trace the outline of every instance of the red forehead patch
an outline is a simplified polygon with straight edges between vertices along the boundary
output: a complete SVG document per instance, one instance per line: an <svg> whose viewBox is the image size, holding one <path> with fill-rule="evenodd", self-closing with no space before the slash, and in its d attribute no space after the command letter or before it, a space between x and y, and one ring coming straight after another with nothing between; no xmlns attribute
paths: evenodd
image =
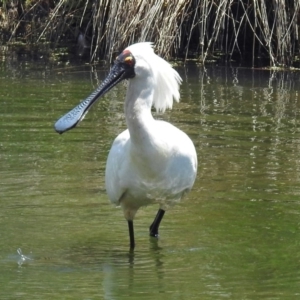
<svg viewBox="0 0 300 300"><path fill-rule="evenodd" d="M129 55L132 53L127 49L126 49L121 53L124 55Z"/></svg>

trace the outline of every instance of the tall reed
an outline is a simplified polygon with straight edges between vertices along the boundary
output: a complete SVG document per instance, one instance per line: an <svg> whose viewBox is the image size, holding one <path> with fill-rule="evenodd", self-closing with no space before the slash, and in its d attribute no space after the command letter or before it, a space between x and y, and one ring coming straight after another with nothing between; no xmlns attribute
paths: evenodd
<svg viewBox="0 0 300 300"><path fill-rule="evenodd" d="M152 41L155 45L157 52L167 58L178 56L184 58L193 57L205 62L217 53L221 53L227 59L239 58L250 59L254 67L259 57L268 57L270 66L291 66L295 57L299 52L299 41L298 37L300 1L272 0L156 0L50 0L8 0L0 2L0 27L10 33L9 38L10 42L20 36L27 42L51 41L56 46L66 41L75 43L76 37L80 31L90 45L90 60L97 60L102 58L111 60L114 55L128 44L140 41ZM18 8L18 19L10 23L8 17L13 5Z"/></svg>

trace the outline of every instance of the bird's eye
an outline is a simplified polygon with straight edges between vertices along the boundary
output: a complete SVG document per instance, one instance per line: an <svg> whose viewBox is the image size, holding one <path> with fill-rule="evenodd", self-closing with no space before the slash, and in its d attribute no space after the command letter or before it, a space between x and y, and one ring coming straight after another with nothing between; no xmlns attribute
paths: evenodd
<svg viewBox="0 0 300 300"><path fill-rule="evenodd" d="M132 65L133 63L133 57L131 56L127 56L124 60L125 63L129 65Z"/></svg>

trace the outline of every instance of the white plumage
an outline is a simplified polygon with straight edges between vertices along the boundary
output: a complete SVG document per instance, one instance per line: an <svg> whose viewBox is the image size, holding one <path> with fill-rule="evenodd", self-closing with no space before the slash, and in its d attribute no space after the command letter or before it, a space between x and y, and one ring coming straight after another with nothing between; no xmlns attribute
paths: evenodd
<svg viewBox="0 0 300 300"><path fill-rule="evenodd" d="M122 207L126 220L133 220L136 212L141 206L157 202L164 211L171 205L179 201L184 194L192 188L196 177L197 167L197 158L195 148L189 137L183 132L169 123L153 119L151 112L152 105L159 111L164 111L168 108L172 108L173 100L179 101L179 85L181 78L171 65L154 53L150 43L139 43L124 49L130 51L135 59L135 77L129 80L125 104L125 115L128 129L121 133L114 141L107 160L105 180L107 192L111 202Z"/></svg>
<svg viewBox="0 0 300 300"><path fill-rule="evenodd" d="M150 236L158 236L158 229L166 209L180 200L193 186L197 171L197 158L195 148L189 137L183 132L169 123L153 119L151 112L152 105L159 111L164 112L167 108L172 108L173 100L179 101L179 87L181 79L178 73L164 60L155 54L150 43L138 43L128 47L118 56L109 74L94 92L68 113L61 117L55 124L55 131L62 133L75 127L83 118L93 104L119 82L125 79L129 80L124 107L126 120L128 129L121 133L114 141L107 160L105 179L107 192L111 202L122 207L125 217L128 222L131 249L135 247L133 224L133 220L138 209L142 206L154 203L159 204L159 210L150 228Z"/></svg>
<svg viewBox="0 0 300 300"><path fill-rule="evenodd" d="M151 75L152 72L152 79L153 83L152 87L153 91L153 105L158 112L163 112L167 109L172 109L173 103L173 97L176 102L179 102L180 97L179 90L179 84L181 84L182 80L177 71L172 68L170 64L160 57L155 54L152 47L152 43L146 42L131 45L127 48L133 55L138 63L136 66L136 74L143 76L142 72L147 70L143 69L144 66Z"/></svg>

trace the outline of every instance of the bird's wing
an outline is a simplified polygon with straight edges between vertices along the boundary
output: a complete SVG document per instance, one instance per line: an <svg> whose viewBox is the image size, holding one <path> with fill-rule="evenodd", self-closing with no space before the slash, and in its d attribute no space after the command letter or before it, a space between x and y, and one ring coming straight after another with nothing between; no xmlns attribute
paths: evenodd
<svg viewBox="0 0 300 300"><path fill-rule="evenodd" d="M129 132L130 131L126 130L119 134L113 143L108 156L106 166L105 181L107 193L110 200L113 204L119 205L119 201L121 197L126 191L122 184L120 177L120 173L122 171L127 160L129 139Z"/></svg>

